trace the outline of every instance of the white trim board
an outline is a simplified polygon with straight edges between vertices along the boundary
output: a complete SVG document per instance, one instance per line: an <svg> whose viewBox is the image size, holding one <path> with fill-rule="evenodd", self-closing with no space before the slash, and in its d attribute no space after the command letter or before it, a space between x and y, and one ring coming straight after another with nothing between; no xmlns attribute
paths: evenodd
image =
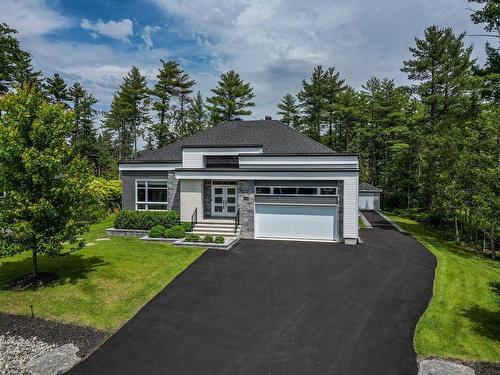
<svg viewBox="0 0 500 375"><path fill-rule="evenodd" d="M119 172L126 171L169 171L181 167L181 163L128 163L124 164L119 164Z"/></svg>

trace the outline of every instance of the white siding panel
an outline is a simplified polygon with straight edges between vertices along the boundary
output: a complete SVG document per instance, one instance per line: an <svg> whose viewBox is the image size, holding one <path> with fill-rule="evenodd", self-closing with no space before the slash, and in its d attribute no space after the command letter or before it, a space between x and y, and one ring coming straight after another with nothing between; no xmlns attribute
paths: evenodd
<svg viewBox="0 0 500 375"><path fill-rule="evenodd" d="M299 155L281 155L270 156L265 154L258 157L240 155L240 168L293 168L297 167L304 168L358 168L358 159L357 155L311 155L307 156Z"/></svg>
<svg viewBox="0 0 500 375"><path fill-rule="evenodd" d="M180 211L181 221L190 221L193 213L196 208L197 208L198 217L196 218L201 219L203 216L203 180L180 180Z"/></svg>
<svg viewBox="0 0 500 375"><path fill-rule="evenodd" d="M356 176L344 178L344 223L343 221L344 227L344 238L351 239L358 239L358 176Z"/></svg>

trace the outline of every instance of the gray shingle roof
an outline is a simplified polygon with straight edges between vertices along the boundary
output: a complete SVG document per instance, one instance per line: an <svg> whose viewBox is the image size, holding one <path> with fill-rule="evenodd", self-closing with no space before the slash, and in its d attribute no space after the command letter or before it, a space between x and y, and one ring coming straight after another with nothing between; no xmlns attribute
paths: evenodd
<svg viewBox="0 0 500 375"><path fill-rule="evenodd" d="M362 182L359 186L359 191L370 192L382 192L382 190L366 182Z"/></svg>
<svg viewBox="0 0 500 375"><path fill-rule="evenodd" d="M264 153L276 154L297 153L334 153L333 150L315 141L283 123L275 120L258 120L256 121L226 121L216 126L174 143L168 145L157 150L145 151L134 160L151 161L180 161L182 157L182 146L262 146Z"/></svg>

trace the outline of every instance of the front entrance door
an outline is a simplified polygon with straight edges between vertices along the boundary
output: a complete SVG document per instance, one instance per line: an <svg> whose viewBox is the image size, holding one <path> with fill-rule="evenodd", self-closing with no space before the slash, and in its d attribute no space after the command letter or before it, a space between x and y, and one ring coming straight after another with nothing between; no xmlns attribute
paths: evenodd
<svg viewBox="0 0 500 375"><path fill-rule="evenodd" d="M219 216L232 217L236 216L237 206L237 185L212 185L212 195L211 212L212 216Z"/></svg>

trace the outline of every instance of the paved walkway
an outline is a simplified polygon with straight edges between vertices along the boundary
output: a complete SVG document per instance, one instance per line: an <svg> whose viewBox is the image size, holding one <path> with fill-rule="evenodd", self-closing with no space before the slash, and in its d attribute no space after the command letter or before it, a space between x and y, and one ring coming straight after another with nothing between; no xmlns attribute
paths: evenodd
<svg viewBox="0 0 500 375"><path fill-rule="evenodd" d="M219 375L263 374L304 375L308 374L395 375L417 374L416 358L412 341L415 325L431 297L435 265L435 258L412 238L398 232L376 213L366 213L374 228L360 231L363 243L357 246L325 243L241 240L230 252L208 251L152 300L132 319L91 356L72 370L69 374L126 374Z"/></svg>

